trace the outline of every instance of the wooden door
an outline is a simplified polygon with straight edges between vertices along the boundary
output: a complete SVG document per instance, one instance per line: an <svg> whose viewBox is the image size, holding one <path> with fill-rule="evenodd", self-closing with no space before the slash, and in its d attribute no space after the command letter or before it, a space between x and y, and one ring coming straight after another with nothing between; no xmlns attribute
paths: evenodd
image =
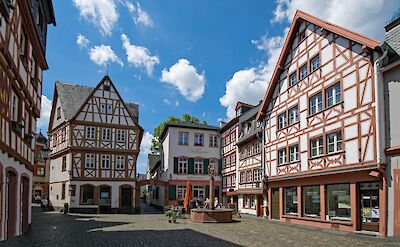
<svg viewBox="0 0 400 247"><path fill-rule="evenodd" d="M271 218L279 220L280 218L280 201L279 188L273 188L275 189L271 189Z"/></svg>
<svg viewBox="0 0 400 247"><path fill-rule="evenodd" d="M22 233L26 233L27 232L29 227L28 223L29 213L29 179L25 177L22 177L21 182L21 223Z"/></svg>
<svg viewBox="0 0 400 247"><path fill-rule="evenodd" d="M121 190L121 207L126 208L131 208L132 206L132 188L130 187L122 187Z"/></svg>
<svg viewBox="0 0 400 247"><path fill-rule="evenodd" d="M5 237L8 239L16 235L17 210L16 193L17 195L17 178L16 174L10 171L9 170L6 174L6 178L5 201L5 220L6 224L5 229Z"/></svg>
<svg viewBox="0 0 400 247"><path fill-rule="evenodd" d="M400 235L400 169L395 169L393 170L394 190L394 233L392 234L396 235Z"/></svg>
<svg viewBox="0 0 400 247"><path fill-rule="evenodd" d="M257 202L257 216L263 217L264 215L264 202L263 202L264 200L262 195L260 195L259 197L258 195Z"/></svg>

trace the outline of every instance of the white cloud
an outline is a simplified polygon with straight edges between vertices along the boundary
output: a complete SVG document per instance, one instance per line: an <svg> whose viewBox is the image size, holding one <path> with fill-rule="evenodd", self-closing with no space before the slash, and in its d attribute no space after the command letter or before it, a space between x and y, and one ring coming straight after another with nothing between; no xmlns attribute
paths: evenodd
<svg viewBox="0 0 400 247"><path fill-rule="evenodd" d="M170 100L166 99L164 99L163 102L168 105L172 104L171 103Z"/></svg>
<svg viewBox="0 0 400 247"><path fill-rule="evenodd" d="M142 9L141 5L138 2L136 8L137 6L136 15L134 16L134 20L136 24L144 25L145 26L149 27L153 27L154 25L153 21L150 16L146 11Z"/></svg>
<svg viewBox="0 0 400 247"><path fill-rule="evenodd" d="M296 10L298 9L327 21L347 28L353 31L369 36L373 38L383 40L384 28L387 21L393 14L398 7L399 1L383 0L370 0L362 1L362 5L358 0L285 0L278 0L277 5L274 11L274 21L280 22L286 19L287 21L291 22Z"/></svg>
<svg viewBox="0 0 400 247"><path fill-rule="evenodd" d="M160 63L160 60L158 56L152 56L147 48L141 46L137 46L133 44L130 43L130 39L124 34L122 34L121 37L122 42L126 52L127 57L127 61L132 65L137 68L144 68L149 76L152 74L155 65Z"/></svg>
<svg viewBox="0 0 400 247"><path fill-rule="evenodd" d="M198 74L196 68L186 59L179 59L178 62L171 66L168 71L167 69L162 69L162 74L161 81L172 85L176 87L183 96L188 100L194 102L198 101L203 95L205 90L205 84L206 80L204 71L200 74Z"/></svg>
<svg viewBox="0 0 400 247"><path fill-rule="evenodd" d="M124 65L120 58L118 57L110 46L105 45L101 45L99 46L95 46L90 49L89 54L90 59L96 64L103 67L107 65L107 63L112 62L117 63L121 66L123 66Z"/></svg>
<svg viewBox="0 0 400 247"><path fill-rule="evenodd" d="M178 108L179 104L179 102L180 101L176 100L175 104Z"/></svg>
<svg viewBox="0 0 400 247"><path fill-rule="evenodd" d="M127 0L122 3L127 7L127 8L130 13L133 13L135 11L135 7L133 3Z"/></svg>
<svg viewBox="0 0 400 247"><path fill-rule="evenodd" d="M117 21L119 16L116 5L114 0L73 0L74 4L78 9L81 14L79 15L100 28L100 32L104 35L111 35L113 28Z"/></svg>
<svg viewBox="0 0 400 247"><path fill-rule="evenodd" d="M48 99L45 95L42 95L41 100L41 110L40 117L37 121L37 131L42 131L43 134L47 133L48 127L51 111L52 105L52 101Z"/></svg>
<svg viewBox="0 0 400 247"><path fill-rule="evenodd" d="M142 153L146 155L151 152L151 141L154 137L150 132L146 131L143 136L140 149Z"/></svg>
<svg viewBox="0 0 400 247"><path fill-rule="evenodd" d="M269 81L271 77L277 61L283 42L284 36L276 36L268 38L267 36L263 36L260 40L252 40L252 43L255 44L258 49L266 52L267 56L267 60L263 62L257 67L252 67L235 72L230 80L227 81L225 94L219 100L222 106L227 107L227 118L230 119L235 117L235 107L238 101L240 101L255 105L263 98Z"/></svg>
<svg viewBox="0 0 400 247"><path fill-rule="evenodd" d="M81 49L84 48L86 48L88 46L89 42L89 41L84 35L80 34L78 34L76 42Z"/></svg>

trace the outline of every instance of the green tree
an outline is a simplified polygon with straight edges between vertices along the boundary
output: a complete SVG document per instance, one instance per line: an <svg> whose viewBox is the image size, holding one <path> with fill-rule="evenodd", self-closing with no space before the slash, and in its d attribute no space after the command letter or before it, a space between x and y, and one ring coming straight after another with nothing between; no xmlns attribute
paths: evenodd
<svg viewBox="0 0 400 247"><path fill-rule="evenodd" d="M151 150L154 152L159 153L161 149L161 142L160 137L165 127L168 122L185 122L200 123L199 119L196 117L186 113L182 115L182 118L179 118L173 115L168 116L168 118L160 123L159 125L154 128L153 138L151 141ZM204 119L201 123L202 124L206 125L207 123Z"/></svg>

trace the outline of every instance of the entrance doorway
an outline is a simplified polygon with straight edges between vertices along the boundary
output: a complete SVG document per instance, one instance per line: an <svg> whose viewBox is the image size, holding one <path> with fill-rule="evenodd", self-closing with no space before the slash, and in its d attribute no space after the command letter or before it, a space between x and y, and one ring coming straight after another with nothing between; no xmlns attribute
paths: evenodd
<svg viewBox="0 0 400 247"><path fill-rule="evenodd" d="M17 190L17 177L15 173L11 171L7 171L6 174L5 197L5 235L7 239L8 239L16 235L16 231L17 211L17 204L16 200Z"/></svg>
<svg viewBox="0 0 400 247"><path fill-rule="evenodd" d="M101 186L100 189L98 205L99 207L99 213L111 213L111 187L107 186Z"/></svg>
<svg viewBox="0 0 400 247"><path fill-rule="evenodd" d="M25 177L22 177L21 180L21 204L20 202L21 210L21 221L20 219L21 229L23 234L27 232L29 227L28 223L29 205L29 179Z"/></svg>
<svg viewBox="0 0 400 247"><path fill-rule="evenodd" d="M360 199L361 201L360 206L361 214L360 212L361 220L361 230L379 232L379 182L371 182L367 183L360 183L359 187Z"/></svg>
<svg viewBox="0 0 400 247"><path fill-rule="evenodd" d="M120 206L121 210L127 213L131 213L132 211L132 187L131 187L125 186L127 187L121 187L120 192Z"/></svg>
<svg viewBox="0 0 400 247"><path fill-rule="evenodd" d="M264 216L264 199L263 195L259 195L257 198L257 216L262 217Z"/></svg>
<svg viewBox="0 0 400 247"><path fill-rule="evenodd" d="M271 218L279 220L280 218L280 201L279 188L274 188L272 189L271 190Z"/></svg>

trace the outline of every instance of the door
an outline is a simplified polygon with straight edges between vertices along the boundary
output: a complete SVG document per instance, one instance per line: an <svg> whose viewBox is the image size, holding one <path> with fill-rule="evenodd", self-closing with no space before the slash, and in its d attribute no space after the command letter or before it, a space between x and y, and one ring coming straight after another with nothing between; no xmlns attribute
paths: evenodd
<svg viewBox="0 0 400 247"><path fill-rule="evenodd" d="M106 186L102 186L101 188L100 186L99 200L98 204L100 211L100 213L110 213L111 211L111 187Z"/></svg>
<svg viewBox="0 0 400 247"><path fill-rule="evenodd" d="M279 188L274 188L272 189L271 190L271 218L279 220L280 218L280 201Z"/></svg>
<svg viewBox="0 0 400 247"><path fill-rule="evenodd" d="M262 195L259 195L257 199L257 216L263 217L264 215L264 202L263 202L264 200Z"/></svg>
<svg viewBox="0 0 400 247"><path fill-rule="evenodd" d="M29 179L25 177L22 177L21 180L21 204L20 202L21 208L21 221L20 221L22 232L23 234L27 232L29 227L28 223L29 211Z"/></svg>
<svg viewBox="0 0 400 247"><path fill-rule="evenodd" d="M361 201L360 206L361 214L360 212L361 220L361 230L379 232L379 182L370 182L368 183L360 183L359 192L360 190L360 199Z"/></svg>
<svg viewBox="0 0 400 247"><path fill-rule="evenodd" d="M7 239L12 237L16 235L16 229L17 213L16 209L17 209L16 197L17 193L17 178L14 172L8 171L6 174L5 198L5 226L6 224L5 231L5 235Z"/></svg>
<svg viewBox="0 0 400 247"><path fill-rule="evenodd" d="M122 187L121 190L121 207L126 208L131 208L132 206L132 188L130 187Z"/></svg>
<svg viewBox="0 0 400 247"><path fill-rule="evenodd" d="M400 236L400 169L395 169L393 170L394 190L394 235L398 236L399 234Z"/></svg>

